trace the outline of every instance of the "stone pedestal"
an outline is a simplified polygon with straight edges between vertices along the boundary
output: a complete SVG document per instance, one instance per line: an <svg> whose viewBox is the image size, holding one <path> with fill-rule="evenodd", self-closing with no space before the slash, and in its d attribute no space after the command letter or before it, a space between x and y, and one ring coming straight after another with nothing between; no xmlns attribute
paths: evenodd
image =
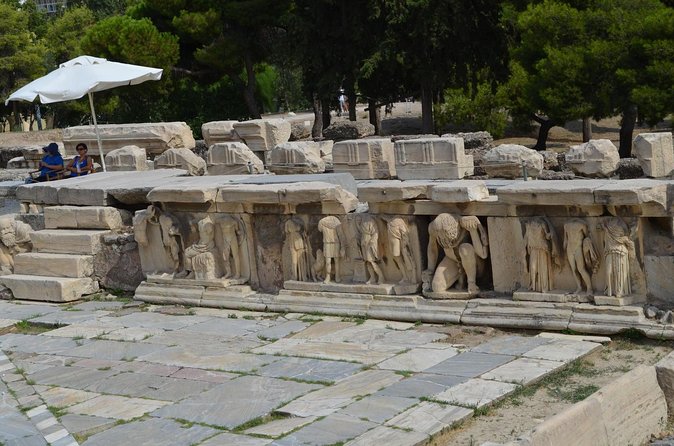
<svg viewBox="0 0 674 446"><path fill-rule="evenodd" d="M397 177L402 180L423 179L429 180L434 179L459 179L473 174L474 169L472 156L465 153L463 139L459 138L434 138L430 139L399 140L395 142L395 156Z"/></svg>
<svg viewBox="0 0 674 446"><path fill-rule="evenodd" d="M305 282L288 280L283 283L286 290L287 290L340 293L351 294L386 295L403 295L414 294L419 291L420 284L376 284L354 283L343 283Z"/></svg>
<svg viewBox="0 0 674 446"><path fill-rule="evenodd" d="M340 172L351 173L355 179L389 179L396 175L393 143L388 139L369 139L365 140L352 140L339 142L334 144L332 151L333 168L335 172Z"/></svg>
<svg viewBox="0 0 674 446"><path fill-rule="evenodd" d="M525 301L544 302L563 303L573 302L584 303L593 303L593 297L591 296L580 294L570 293L560 290L552 290L546 293L534 292L523 289L513 293L513 301Z"/></svg>

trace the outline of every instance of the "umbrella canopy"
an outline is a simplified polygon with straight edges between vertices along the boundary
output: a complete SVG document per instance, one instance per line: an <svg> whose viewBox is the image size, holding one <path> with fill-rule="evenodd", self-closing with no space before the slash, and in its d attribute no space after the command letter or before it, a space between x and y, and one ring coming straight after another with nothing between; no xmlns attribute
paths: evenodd
<svg viewBox="0 0 674 446"><path fill-rule="evenodd" d="M33 81L11 94L5 102L5 106L12 100L21 100L31 102L37 98L44 104L78 99L88 95L97 136L103 170L106 171L93 100L93 93L121 86L138 84L150 80L160 80L162 75L162 69L141 66L108 61L107 59L83 55L63 63L55 70L44 76Z"/></svg>
<svg viewBox="0 0 674 446"><path fill-rule="evenodd" d="M112 62L105 59L84 55L61 64L59 68L40 78L33 81L11 94L4 104L14 100L34 101L37 96L43 104L79 99L88 94L121 86L138 84L150 80L160 80L162 75L162 69Z"/></svg>

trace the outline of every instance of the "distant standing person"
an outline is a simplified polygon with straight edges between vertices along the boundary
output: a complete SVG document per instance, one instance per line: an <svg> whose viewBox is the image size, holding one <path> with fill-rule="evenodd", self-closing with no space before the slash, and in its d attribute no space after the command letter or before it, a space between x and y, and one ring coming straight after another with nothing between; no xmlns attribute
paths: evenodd
<svg viewBox="0 0 674 446"><path fill-rule="evenodd" d="M340 117L342 113L348 113L348 100L344 92L344 90L340 90L340 94L338 98L339 102L339 108L340 106L339 112Z"/></svg>
<svg viewBox="0 0 674 446"><path fill-rule="evenodd" d="M93 160L87 155L88 149L87 145L84 143L78 143L76 148L78 155L70 161L66 167L67 170L71 172L70 175L71 177L88 175L87 174L93 171Z"/></svg>

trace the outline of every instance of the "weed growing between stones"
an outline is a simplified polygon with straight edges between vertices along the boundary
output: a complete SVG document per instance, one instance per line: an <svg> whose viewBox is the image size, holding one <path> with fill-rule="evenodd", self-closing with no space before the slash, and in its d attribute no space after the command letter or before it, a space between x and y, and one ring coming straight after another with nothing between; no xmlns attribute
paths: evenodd
<svg viewBox="0 0 674 446"><path fill-rule="evenodd" d="M53 330L54 328L58 328L59 324L53 325L41 324L32 322L27 319L18 322L14 324L14 328L12 332L20 334L32 335L33 334L38 334Z"/></svg>

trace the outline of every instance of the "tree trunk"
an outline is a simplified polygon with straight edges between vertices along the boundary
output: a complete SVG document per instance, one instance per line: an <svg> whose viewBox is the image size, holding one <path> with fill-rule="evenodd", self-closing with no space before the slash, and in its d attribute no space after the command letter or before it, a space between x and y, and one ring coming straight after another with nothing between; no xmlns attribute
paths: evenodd
<svg viewBox="0 0 674 446"><path fill-rule="evenodd" d="M345 85L346 94L348 99L348 105L349 121L356 121L357 117L356 108L357 98L355 90L355 81L352 75L348 75L344 81Z"/></svg>
<svg viewBox="0 0 674 446"><path fill-rule="evenodd" d="M256 119L261 118L260 112L255 97L256 79L254 70L254 66L251 55L247 52L244 55L244 60L247 79L247 82L243 90L244 100L251 116Z"/></svg>
<svg viewBox="0 0 674 446"><path fill-rule="evenodd" d="M424 134L429 134L433 133L434 129L433 116L433 93L431 83L427 81L422 81L421 88L422 117L422 127L421 132Z"/></svg>
<svg viewBox="0 0 674 446"><path fill-rule="evenodd" d="M331 124L331 118L330 107L328 106L323 106L322 109L322 113L323 129L324 129L328 128ZM328 103L329 103L329 99L328 101L322 101L323 104Z"/></svg>
<svg viewBox="0 0 674 446"><path fill-rule="evenodd" d="M533 149L538 151L542 151L546 150L547 146L547 141L550 129L556 125L552 120L543 118L535 115L531 118L540 124L540 127L537 142Z"/></svg>
<svg viewBox="0 0 674 446"><path fill-rule="evenodd" d="M375 100L368 100L369 121L374 127L375 131L375 135L381 135L381 117L380 108Z"/></svg>
<svg viewBox="0 0 674 446"><path fill-rule="evenodd" d="M590 141L592 138L592 130L591 121L589 117L585 117L582 121L582 127L583 141L584 143Z"/></svg>
<svg viewBox="0 0 674 446"><path fill-rule="evenodd" d="M322 101L321 101L315 92L312 96L313 109L314 115L314 122L312 128L312 138L322 138L323 126Z"/></svg>
<svg viewBox="0 0 674 446"><path fill-rule="evenodd" d="M637 116L637 109L636 105L630 105L623 111L620 132L620 137L619 154L621 158L627 158L631 157L632 145L632 138Z"/></svg>
<svg viewBox="0 0 674 446"><path fill-rule="evenodd" d="M12 101L12 105L14 118L13 124L11 126L11 130L14 131L20 131L22 130L20 113L18 109L18 106L16 101Z"/></svg>

